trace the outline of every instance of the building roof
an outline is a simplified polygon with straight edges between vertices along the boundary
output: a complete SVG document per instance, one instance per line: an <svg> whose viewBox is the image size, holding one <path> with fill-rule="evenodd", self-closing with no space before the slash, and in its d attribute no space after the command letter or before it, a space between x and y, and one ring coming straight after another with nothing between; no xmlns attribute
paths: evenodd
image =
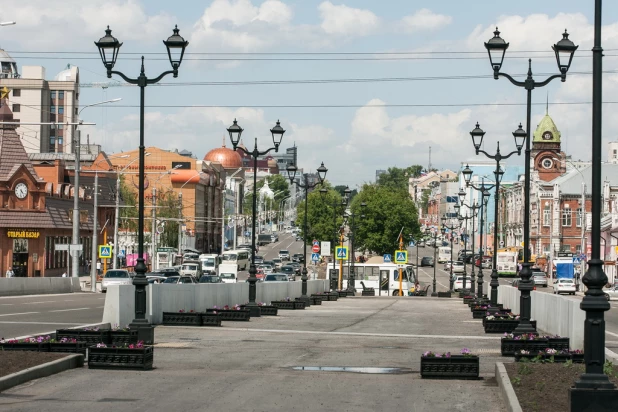
<svg viewBox="0 0 618 412"><path fill-rule="evenodd" d="M590 194L590 185L592 174L591 166L588 166L581 169L572 169L566 173L546 183L548 185L559 185L561 191L563 195L581 195L582 189L582 181L586 183L587 186L586 191ZM618 164L608 163L602 163L602 179L605 181L614 182L618 181Z"/></svg>
<svg viewBox="0 0 618 412"><path fill-rule="evenodd" d="M560 143L561 132L557 128L552 118L546 113L534 133L533 142L544 143Z"/></svg>
<svg viewBox="0 0 618 412"><path fill-rule="evenodd" d="M73 209L73 200L48 197L46 199L46 208L45 212L33 211L18 211L0 210L0 227L8 228L29 229L72 229L72 223L68 212ZM93 223L92 204L80 203L80 210L88 210L88 223L80 223L80 230L92 231Z"/></svg>
<svg viewBox="0 0 618 412"><path fill-rule="evenodd" d="M216 148L210 151L205 155L204 160L213 162L217 162L221 164L225 169L237 169L243 166L241 157L239 153L227 147L223 143L223 146L219 148Z"/></svg>

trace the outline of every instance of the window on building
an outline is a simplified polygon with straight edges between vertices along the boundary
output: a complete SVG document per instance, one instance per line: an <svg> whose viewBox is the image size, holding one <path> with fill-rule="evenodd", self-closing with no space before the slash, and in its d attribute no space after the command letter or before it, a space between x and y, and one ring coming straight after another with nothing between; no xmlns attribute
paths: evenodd
<svg viewBox="0 0 618 412"><path fill-rule="evenodd" d="M21 90L19 89L13 89L12 93L13 97L20 97L21 95Z"/></svg>
<svg viewBox="0 0 618 412"><path fill-rule="evenodd" d="M548 243L542 245L543 253L548 254L550 251L550 244Z"/></svg>
<svg viewBox="0 0 618 412"><path fill-rule="evenodd" d="M613 157L614 159L618 158L618 150L614 149L613 152Z"/></svg>
<svg viewBox="0 0 618 412"><path fill-rule="evenodd" d="M12 112L15 113L20 112L20 104L13 104L12 107Z"/></svg>
<svg viewBox="0 0 618 412"><path fill-rule="evenodd" d="M582 213L582 208L578 208L576 214L576 227L582 227L583 216Z"/></svg>
<svg viewBox="0 0 618 412"><path fill-rule="evenodd" d="M577 254L581 254L581 245L576 245L575 247L575 251Z"/></svg>
<svg viewBox="0 0 618 412"><path fill-rule="evenodd" d="M59 106L58 109L58 114L60 115L64 114L64 108L63 106Z"/></svg>
<svg viewBox="0 0 618 412"><path fill-rule="evenodd" d="M63 91L59 91L58 94L58 99L64 99L64 95L66 93Z"/></svg>
<svg viewBox="0 0 618 412"><path fill-rule="evenodd" d="M544 206L543 213L543 226L550 226L551 220L551 211L550 206L547 202Z"/></svg>
<svg viewBox="0 0 618 412"><path fill-rule="evenodd" d="M55 91L51 91L50 94L50 99L54 100L55 98L56 100L56 93Z"/></svg>
<svg viewBox="0 0 618 412"><path fill-rule="evenodd" d="M61 146L63 143L63 138L62 136L58 136L57 141L58 141L58 145Z"/></svg>
<svg viewBox="0 0 618 412"><path fill-rule="evenodd" d="M571 247L572 246L568 245L563 244L561 248L561 251L564 252L569 252L571 251Z"/></svg>
<svg viewBox="0 0 618 412"><path fill-rule="evenodd" d="M562 226L565 227L571 227L572 225L572 213L571 209L567 208L564 208L562 214Z"/></svg>
<svg viewBox="0 0 618 412"><path fill-rule="evenodd" d="M57 112L56 106L55 105L51 105L50 108L50 113L52 114L56 114Z"/></svg>

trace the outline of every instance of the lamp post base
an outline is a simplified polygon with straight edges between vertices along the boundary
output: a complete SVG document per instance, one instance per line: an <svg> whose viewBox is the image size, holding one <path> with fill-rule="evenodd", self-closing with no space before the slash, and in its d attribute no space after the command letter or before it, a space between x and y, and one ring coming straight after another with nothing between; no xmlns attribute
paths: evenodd
<svg viewBox="0 0 618 412"><path fill-rule="evenodd" d="M569 403L570 411L582 411L589 410L597 412L606 412L615 411L618 404L618 389L592 389L570 388L569 393Z"/></svg>
<svg viewBox="0 0 618 412"><path fill-rule="evenodd" d="M250 317L261 317L261 308L256 303L250 304L252 303L247 303L244 308L250 311Z"/></svg>
<svg viewBox="0 0 618 412"><path fill-rule="evenodd" d="M128 326L132 330L137 330L138 334L137 341L143 341L145 345L150 345L154 344L154 332L155 326L151 325L146 319L136 319Z"/></svg>
<svg viewBox="0 0 618 412"><path fill-rule="evenodd" d="M431 293L432 298L433 297L437 297L438 295L439 294L435 291Z"/></svg>

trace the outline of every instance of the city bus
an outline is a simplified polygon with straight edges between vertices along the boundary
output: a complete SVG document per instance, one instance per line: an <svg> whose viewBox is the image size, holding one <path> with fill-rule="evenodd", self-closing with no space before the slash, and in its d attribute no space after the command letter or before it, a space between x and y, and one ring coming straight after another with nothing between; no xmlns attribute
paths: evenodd
<svg viewBox="0 0 618 412"><path fill-rule="evenodd" d="M450 260L451 260L451 248L447 246L443 246L438 248L438 263L444 263Z"/></svg>
<svg viewBox="0 0 618 412"><path fill-rule="evenodd" d="M391 263L354 263L355 283L355 290L360 293L363 289L361 280L367 288L374 288L376 292L376 296L387 296L391 295L395 296L399 296L399 269L398 265ZM402 288L404 296L408 295L409 288L415 284L416 280L414 270L412 266L407 266L402 269ZM348 283L349 267L345 261L343 265L342 286L345 289ZM339 263L335 263L333 275L336 282L338 282L339 274ZM328 263L326 274L329 280L331 271L333 268L333 263Z"/></svg>
<svg viewBox="0 0 618 412"><path fill-rule="evenodd" d="M241 250L237 250L225 251L222 255L222 263L229 264L236 264L239 271L241 270L245 270L249 267L250 259L250 255L249 251L244 249L239 249Z"/></svg>

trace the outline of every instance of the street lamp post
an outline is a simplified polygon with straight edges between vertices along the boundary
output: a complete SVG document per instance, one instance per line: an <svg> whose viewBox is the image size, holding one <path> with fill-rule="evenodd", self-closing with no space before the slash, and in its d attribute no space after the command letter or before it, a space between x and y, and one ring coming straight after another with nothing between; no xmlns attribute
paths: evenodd
<svg viewBox="0 0 618 412"><path fill-rule="evenodd" d="M261 316L261 311L255 300L256 296L257 269L255 264L256 244L257 196L257 163L258 157L263 156L273 150L277 153L285 131L280 125L279 121L276 122L276 126L270 130L272 137L274 146L264 151L259 151L257 147L257 138L255 138L255 143L253 151L249 151L242 147L238 146L243 130L237 123L236 118L233 123L227 130L229 134L234 150L241 150L253 159L253 197L252 201L253 205L252 216L252 254L248 280L249 284L249 300L247 307L250 311L250 315L258 317Z"/></svg>
<svg viewBox="0 0 618 412"><path fill-rule="evenodd" d="M177 26L173 29L173 35L163 42L167 50L172 69L164 72L155 78L149 79L145 74L143 55L140 74L137 78L130 78L121 72L113 70L122 44L118 39L112 36L108 25L104 37L94 44L98 47L102 62L107 70L107 77L111 78L114 74L119 76L128 83L137 85L140 89L140 130L139 161L138 230L138 256L135 268L136 275L133 280L135 287L135 318L129 327L138 330L138 335L142 332L145 343L152 343L154 334L152 326L146 318L146 287L148 283L145 274L147 270L143 255L144 251L144 183L145 177L144 158L145 154L144 135L145 88L158 82L166 76L172 74L174 78L178 78L178 69L181 64L185 50L189 43L180 36Z"/></svg>
<svg viewBox="0 0 618 412"><path fill-rule="evenodd" d="M518 334L536 332L530 322L530 314L531 308L530 293L533 288L533 283L530 279L532 275L530 259L530 191L531 167L530 163L531 153L531 141L530 137L531 123L531 98L533 89L545 86L555 79L560 78L562 82L566 82L566 76L572 62L574 54L578 47L568 38L569 34L565 31L562 39L552 46L560 73L549 77L545 81L538 82L534 80L531 68L531 59L529 59L529 66L526 79L522 81L517 81L508 74L500 72L506 51L510 45L500 37L500 33L496 27L494 37L484 44L488 52L491 66L496 80L501 76L507 78L513 85L527 89L527 105L525 163L524 202L524 254L522 266L520 273L521 280L517 288L521 291L520 302L520 321L514 332Z"/></svg>
<svg viewBox="0 0 618 412"><path fill-rule="evenodd" d="M460 227L461 223L457 224L458 225L453 224L449 225L446 224L447 218L444 214L441 219L442 223L442 227L444 231L447 229L450 231L450 247L451 251L450 262L450 276L449 289L452 293L454 287L453 270L453 231Z"/></svg>
<svg viewBox="0 0 618 412"><path fill-rule="evenodd" d="M343 226L348 225L350 232L349 241L350 239L350 256L349 260L350 264L348 278L348 291L351 291L355 293L356 289L355 288L355 238L357 227L357 223L356 218L357 216L363 219L365 218L364 211L367 206L365 202L360 203L361 209L361 215L359 216L355 213L350 212L345 214L344 218L344 222Z"/></svg>
<svg viewBox="0 0 618 412"><path fill-rule="evenodd" d="M299 189L304 189L305 193L305 206L303 228L303 266L301 278L302 286L301 300L309 303L309 298L307 295L307 248L306 250L308 233L308 194L309 190L323 184L326 174L328 170L322 162L320 167L317 168L318 176L318 181L311 183L309 181L309 173L303 173L302 176L304 183L296 182L296 175L298 170L296 166L292 164L287 167L286 170L291 184L295 184Z"/></svg>
<svg viewBox="0 0 618 412"><path fill-rule="evenodd" d="M600 252L601 248L601 214L603 205L602 190L602 55L601 39L602 13L601 0L595 0L594 46L592 50L593 54L593 92L592 115L592 171L591 194L592 199L591 250L591 258L588 263L589 268L582 280L588 289L579 307L586 312L586 318L584 326L584 355L586 370L575 383L569 394L571 410L582 410L590 405L595 404L608 410L614 409L618 401L618 392L603 371L605 360L605 329L604 312L610 309L610 303L605 299L602 287L607 283L607 277L603 270Z"/></svg>
<svg viewBox="0 0 618 412"><path fill-rule="evenodd" d="M482 153L487 157L496 161L496 169L494 170L495 180L494 213L493 255L492 264L491 280L490 284L491 288L491 302L493 306L497 305L498 286L499 286L497 267L498 231L499 207L499 195L500 185L504 172L500 166L500 162L507 159L515 154L520 155L526 137L526 133L522 128L521 123L517 130L512 133L515 141L516 150L505 155L501 154L498 140L496 153L492 155L481 149L483 139L485 132L481 129L477 123L475 129L470 134L475 148L476 154ZM524 314L522 312L522 319Z"/></svg>
<svg viewBox="0 0 618 412"><path fill-rule="evenodd" d="M472 226L471 230L472 236L472 260L470 282L471 282L470 289L470 293L474 294L476 290L475 281L475 256L476 252L475 247L475 219L478 215L479 211L483 206L482 202L478 205L476 201L470 206L464 202L466 194L462 187L459 194L461 205L466 207L471 211L471 215L464 218L465 219L472 219ZM464 282L463 286L465 294L466 290L466 276L464 276ZM455 206L456 211L459 212L461 206L457 204ZM467 227L467 221L466 223L466 229Z"/></svg>
<svg viewBox="0 0 618 412"><path fill-rule="evenodd" d="M350 190L347 186L344 192L345 194L342 198L340 203L335 198L331 205L333 209L333 240L331 249L331 253L333 265L333 271L335 270L336 254L336 246L338 242L340 229L337 224L337 216L341 214L348 205ZM321 188L319 192L324 202L327 198L328 190L325 188ZM341 285L339 283L339 279L337 279L337 288L341 289ZM330 276L332 274L328 273L329 279L332 279ZM331 281L329 286L332 286L333 282Z"/></svg>
<svg viewBox="0 0 618 412"><path fill-rule="evenodd" d="M434 250L433 271L433 277L432 292L431 296L435 297L437 296L436 283L436 259L437 243L436 245L438 233L438 229L437 229L433 231L433 235L434 245L433 243ZM432 232L431 228L426 228L426 232L431 238Z"/></svg>
<svg viewBox="0 0 618 412"><path fill-rule="evenodd" d="M471 187L475 190L481 192L481 200L479 204L480 223L479 228L479 264L477 286L478 284L477 296L478 300L483 298L483 286L484 276L482 271L483 267L483 255L484 257L483 244L484 218L484 212L487 206L489 197L490 195L489 190L495 186L486 186L484 183L484 179L481 186L477 186L469 182L473 173L472 172L467 165L463 172L466 183L466 186ZM471 207L464 203L465 191L461 188L459 195L461 204L473 209L478 206Z"/></svg>

